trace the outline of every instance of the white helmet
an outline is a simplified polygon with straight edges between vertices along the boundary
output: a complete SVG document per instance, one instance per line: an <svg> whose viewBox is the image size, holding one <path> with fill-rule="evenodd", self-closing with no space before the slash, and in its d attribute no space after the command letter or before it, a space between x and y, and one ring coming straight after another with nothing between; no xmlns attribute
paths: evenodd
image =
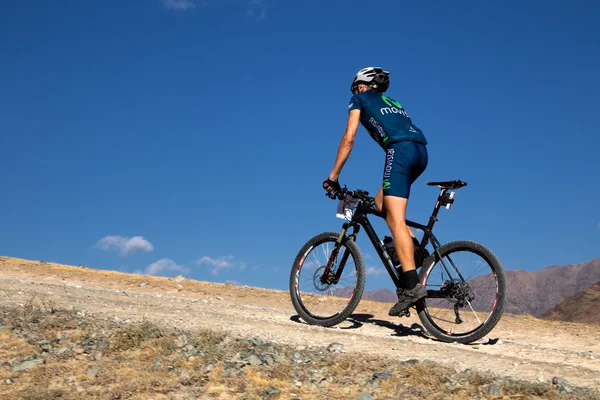
<svg viewBox="0 0 600 400"><path fill-rule="evenodd" d="M376 90L377 92L382 93L388 89L389 85L389 72L385 71L379 67L367 67L360 70L355 76L351 86L351 91L354 95L358 93L357 88L359 84L365 84Z"/></svg>

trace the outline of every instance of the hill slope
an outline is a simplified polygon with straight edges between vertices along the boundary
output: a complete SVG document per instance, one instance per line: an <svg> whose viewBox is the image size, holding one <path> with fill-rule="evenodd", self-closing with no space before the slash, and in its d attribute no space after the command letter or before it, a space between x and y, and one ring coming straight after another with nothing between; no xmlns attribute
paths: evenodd
<svg viewBox="0 0 600 400"><path fill-rule="evenodd" d="M562 301L556 306L540 315L540 318L554 320L592 324L600 324L600 281L584 290L575 294Z"/></svg>
<svg viewBox="0 0 600 400"><path fill-rule="evenodd" d="M145 321L183 330L195 331L209 328L237 338L258 338L278 346L292 346L299 352L310 347L323 349L334 343L342 344L343 352L357 360L361 357L376 357L394 365L409 359L430 360L457 370L490 371L499 376L510 376L534 382L551 382L556 375L578 386L600 387L600 341L600 327L541 320L530 317L505 314L490 336L499 340L483 340L468 346L437 342L427 336L414 313L410 318L395 318L387 316L388 304L362 300L350 319L333 328L310 326L299 320L291 304L289 292L187 280L180 282L172 279L129 274L0 257L0 307L16 309L28 304L33 298L51 310L71 310L74 316L70 324L84 328L88 318L100 318L122 324ZM87 363L85 368L93 368L95 361L84 355L77 355L78 347L73 347L76 359ZM353 364L339 365L339 376L353 376ZM65 371L54 370L48 363L50 369L37 365L48 376L63 376ZM36 346L57 347L42 337L31 342ZM16 342L4 341L8 350L15 349ZM155 360L152 355L146 362L148 371ZM0 362L0 371L7 366ZM8 386L0 386L1 393ZM5 337L11 339L10 331Z"/></svg>

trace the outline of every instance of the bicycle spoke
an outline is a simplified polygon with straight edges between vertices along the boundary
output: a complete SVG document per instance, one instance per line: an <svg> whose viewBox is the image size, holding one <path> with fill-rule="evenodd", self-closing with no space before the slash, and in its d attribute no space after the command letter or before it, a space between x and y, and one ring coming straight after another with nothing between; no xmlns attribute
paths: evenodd
<svg viewBox="0 0 600 400"><path fill-rule="evenodd" d="M323 276L325 270L336 244L335 242L325 242L311 250L308 256L310 263L315 265L315 268L302 268L297 282L299 295L302 302L312 315L319 317L323 317L338 313L346 306L348 299L353 292L356 285L356 274L354 261L351 253L347 258L343 273L337 284L329 283L322 283L321 278L325 279L333 277L344 252L342 251L338 252L331 266L328 276Z"/></svg>
<svg viewBox="0 0 600 400"><path fill-rule="evenodd" d="M466 335L479 329L493 313L497 295L497 282L493 271L487 261L477 254L468 249L447 252L432 268L427 278L426 287L429 291L434 291L431 298L426 299L427 312L435 327L449 336L458 335Z"/></svg>

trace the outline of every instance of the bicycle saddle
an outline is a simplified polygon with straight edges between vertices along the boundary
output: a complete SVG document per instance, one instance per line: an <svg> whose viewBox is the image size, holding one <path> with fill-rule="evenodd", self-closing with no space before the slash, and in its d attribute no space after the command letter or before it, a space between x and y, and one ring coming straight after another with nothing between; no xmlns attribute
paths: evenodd
<svg viewBox="0 0 600 400"><path fill-rule="evenodd" d="M439 186L446 189L455 190L467 185L467 183L459 180L454 180L452 181L432 182L428 182L427 185L432 186Z"/></svg>

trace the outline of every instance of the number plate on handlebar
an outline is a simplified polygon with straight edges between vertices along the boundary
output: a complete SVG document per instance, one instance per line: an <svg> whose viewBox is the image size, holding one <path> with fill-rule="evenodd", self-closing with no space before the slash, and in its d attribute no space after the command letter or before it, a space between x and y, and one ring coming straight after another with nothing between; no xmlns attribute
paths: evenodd
<svg viewBox="0 0 600 400"><path fill-rule="evenodd" d="M351 195L347 194L345 198L341 200L338 204L336 212L336 217L343 219L350 220L352 219L354 212L354 208L356 204L357 200L352 197Z"/></svg>

